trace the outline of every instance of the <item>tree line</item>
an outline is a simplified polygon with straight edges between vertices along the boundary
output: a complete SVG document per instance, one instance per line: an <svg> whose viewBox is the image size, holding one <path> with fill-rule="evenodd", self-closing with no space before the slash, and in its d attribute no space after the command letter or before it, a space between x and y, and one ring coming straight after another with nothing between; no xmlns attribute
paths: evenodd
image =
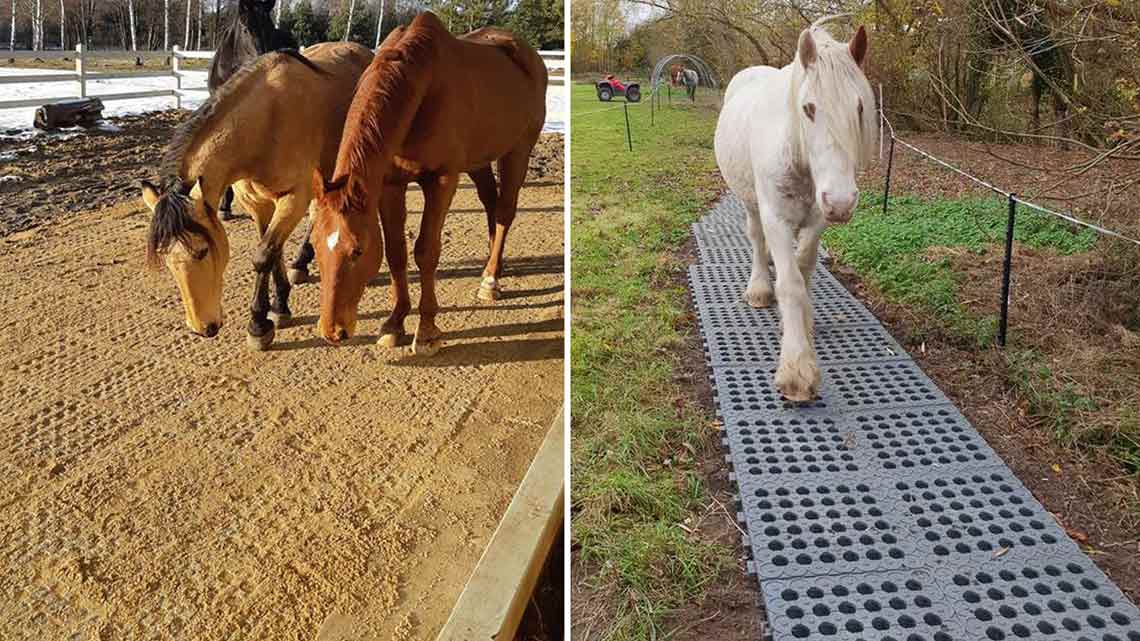
<svg viewBox="0 0 1140 641"><path fill-rule="evenodd" d="M0 38L0 48L37 50L71 48L82 42L90 49L159 50L177 45L187 49L211 49L238 0L0 0ZM373 47L398 24L405 24L420 11L433 10L456 34L491 25L511 28L538 49L563 48L563 3L558 0L279 0L273 15L279 27L290 30L303 45L330 40L352 40Z"/></svg>
<svg viewBox="0 0 1140 641"><path fill-rule="evenodd" d="M1140 157L1140 55L1140 2L1114 0L705 0L573 0L571 21L574 37L572 63L575 72L631 71L645 74L664 54L685 53L699 56L717 70L723 85L743 67L760 64L782 66L792 60L799 31L824 14L850 13L852 24L865 24L871 37L870 79L874 85L882 84L887 112L901 124L915 128L944 130L981 138L1047 142L1064 146L1114 148L1115 157ZM832 30L842 33L842 21Z"/></svg>

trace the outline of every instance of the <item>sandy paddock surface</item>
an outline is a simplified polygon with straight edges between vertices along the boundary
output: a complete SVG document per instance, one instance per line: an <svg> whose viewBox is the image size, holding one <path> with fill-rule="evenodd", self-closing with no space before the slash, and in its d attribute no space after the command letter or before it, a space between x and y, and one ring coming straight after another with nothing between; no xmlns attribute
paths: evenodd
<svg viewBox="0 0 1140 641"><path fill-rule="evenodd" d="M214 340L192 336L185 327L176 288L167 272L145 270L142 257L149 213L129 201L0 237L0 395L5 401L0 427L0 639L432 639L442 625L562 401L563 297L562 188L526 187L509 243L504 301L480 304L475 296L486 251L485 220L472 189L460 190L446 226L439 292L445 347L427 360L373 344L388 306L386 269L365 295L357 336L347 347L327 348L315 333L318 286L310 283L293 289L294 325L278 330L274 351L256 354L245 349L244 334L253 277L248 262L256 235L249 219L228 223L233 253L226 280L226 325ZM418 214L409 216L409 239L418 231ZM419 283L413 270L413 302L418 302ZM409 211L419 211L419 194L412 195ZM405 327L415 328L415 309Z"/></svg>

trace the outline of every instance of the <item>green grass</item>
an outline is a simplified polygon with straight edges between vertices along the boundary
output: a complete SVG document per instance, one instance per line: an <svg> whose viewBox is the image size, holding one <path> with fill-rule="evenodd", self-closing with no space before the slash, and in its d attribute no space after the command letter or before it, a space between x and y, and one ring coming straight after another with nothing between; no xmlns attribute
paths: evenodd
<svg viewBox="0 0 1140 641"><path fill-rule="evenodd" d="M686 338L679 330L687 310L685 288L678 276L685 267L674 255L689 237L689 224L697 219L719 189L711 146L716 113L702 108L663 109L650 125L649 104L629 106L634 152L627 151L623 108L591 114L602 107L589 84L572 86L572 196L573 326L571 349L573 537L592 573L585 580L598 594L609 595L601 637L614 640L662 638L664 621L676 608L699 601L704 589L733 559L732 550L699 541L682 525L710 500L695 463L696 457L714 442L717 434L708 416L688 401L690 385L674 380L679 368L677 349Z"/></svg>
<svg viewBox="0 0 1140 641"><path fill-rule="evenodd" d="M928 312L946 324L951 334L973 341L980 347L993 344L997 323L996 317L975 315L963 307L956 298L960 276L953 272L948 258L931 259L925 254L931 247L949 247L980 251L988 244L1004 242L1007 211L1005 202L994 198L924 200L909 196L891 197L887 215L882 215L882 194L876 193L861 197L860 209L849 224L830 228L825 234L824 242L842 261L854 267L860 276L878 288L889 300ZM1054 219L1023 211L1015 226L1014 240L1029 247L1052 248L1064 255L1088 251L1096 240L1091 229L1074 233Z"/></svg>

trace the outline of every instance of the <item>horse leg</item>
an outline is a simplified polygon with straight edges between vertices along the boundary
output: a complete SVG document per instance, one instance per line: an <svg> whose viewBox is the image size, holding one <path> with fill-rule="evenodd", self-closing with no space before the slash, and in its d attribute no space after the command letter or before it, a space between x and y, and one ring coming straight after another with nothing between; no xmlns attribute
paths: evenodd
<svg viewBox="0 0 1140 641"><path fill-rule="evenodd" d="M498 196L498 190L492 168L488 165L482 168L467 173L476 186L477 192L480 201L484 207L486 214L488 229L489 247L493 249L496 230L495 213Z"/></svg>
<svg viewBox="0 0 1140 641"><path fill-rule="evenodd" d="M235 197L233 187L231 186L227 188L220 204L219 210L220 216L223 221L227 221L236 219L232 212L232 205Z"/></svg>
<svg viewBox="0 0 1140 641"><path fill-rule="evenodd" d="M805 285L805 290L810 292L811 277L814 271L818 255L818 249L820 237L825 227L824 221L821 216L818 222L812 220L800 229L796 255L797 263Z"/></svg>
<svg viewBox="0 0 1140 641"><path fill-rule="evenodd" d="M306 222L303 233L303 243L295 259L290 265L288 272L288 280L295 285L306 283L310 281L310 275L308 269L309 265L315 257L315 252L310 240L312 223L311 216Z"/></svg>
<svg viewBox="0 0 1140 641"><path fill-rule="evenodd" d="M274 337L274 324L269 318L270 305L269 288L270 270L259 270L255 263L256 278L250 310L251 316L247 331L247 346L254 351L263 351L271 345ZM259 234L263 237L273 218L275 209L273 202L248 200L244 204L252 213L258 228Z"/></svg>
<svg viewBox="0 0 1140 641"><path fill-rule="evenodd" d="M746 203L746 232L752 246L753 251L752 268L749 282L743 295L744 301L754 308L764 308L770 306L773 300L773 290L771 282L768 262L769 256L763 228L761 224L759 210L756 203Z"/></svg>
<svg viewBox="0 0 1140 641"><path fill-rule="evenodd" d="M406 222L406 185L399 185L384 185L381 196L380 215L384 241L385 252L391 275L391 284L390 297L393 307L389 317L383 322L379 342L383 347L396 347L404 335L404 321L411 307L408 283L407 266L407 248L404 234Z"/></svg>
<svg viewBox="0 0 1140 641"><path fill-rule="evenodd" d="M776 271L776 285L775 290L781 315L782 335L780 361L775 378L776 388L788 399L794 401L808 401L815 397L820 385L820 374L811 342L812 316L810 299L794 251L794 237L791 227L773 210L772 205L766 203L761 206L760 219Z"/></svg>
<svg viewBox="0 0 1140 641"><path fill-rule="evenodd" d="M291 286L285 273L282 252L284 243L306 212L309 198L293 193L277 199L272 209L272 215L267 222L262 211L257 212L259 230L261 234L260 242L254 253L253 266L258 275L259 293L264 290L264 305L260 298L255 301L247 342L253 349L266 350L273 341L274 329L274 320L279 327L291 319L288 302ZM268 302L268 280L273 273L276 286L275 297L271 308Z"/></svg>
<svg viewBox="0 0 1140 641"><path fill-rule="evenodd" d="M501 190L495 210L495 233L492 240L490 256L483 272L478 295L479 300L491 302L501 297L501 287L498 281L502 276L506 238L516 214L519 192L525 180L532 146L525 146L512 151L498 160Z"/></svg>
<svg viewBox="0 0 1140 641"><path fill-rule="evenodd" d="M441 250L441 235L444 221L457 187L458 174L451 173L437 175L420 182L424 192L425 204L420 233L416 241L414 251L421 278L421 291L419 324L413 341L412 350L414 354L430 356L437 352L441 344L441 333L435 322L438 306L435 289L436 274Z"/></svg>

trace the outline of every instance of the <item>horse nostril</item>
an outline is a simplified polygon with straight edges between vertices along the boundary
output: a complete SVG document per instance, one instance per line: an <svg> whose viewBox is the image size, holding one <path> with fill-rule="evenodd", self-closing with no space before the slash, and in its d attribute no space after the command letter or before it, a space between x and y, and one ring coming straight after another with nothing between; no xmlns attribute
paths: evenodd
<svg viewBox="0 0 1140 641"><path fill-rule="evenodd" d="M204 330L204 337L211 338L216 336L219 330L219 325L216 323L209 323Z"/></svg>
<svg viewBox="0 0 1140 641"><path fill-rule="evenodd" d="M337 332L337 337L339 341L345 341L348 337L348 333L346 329L340 328Z"/></svg>

